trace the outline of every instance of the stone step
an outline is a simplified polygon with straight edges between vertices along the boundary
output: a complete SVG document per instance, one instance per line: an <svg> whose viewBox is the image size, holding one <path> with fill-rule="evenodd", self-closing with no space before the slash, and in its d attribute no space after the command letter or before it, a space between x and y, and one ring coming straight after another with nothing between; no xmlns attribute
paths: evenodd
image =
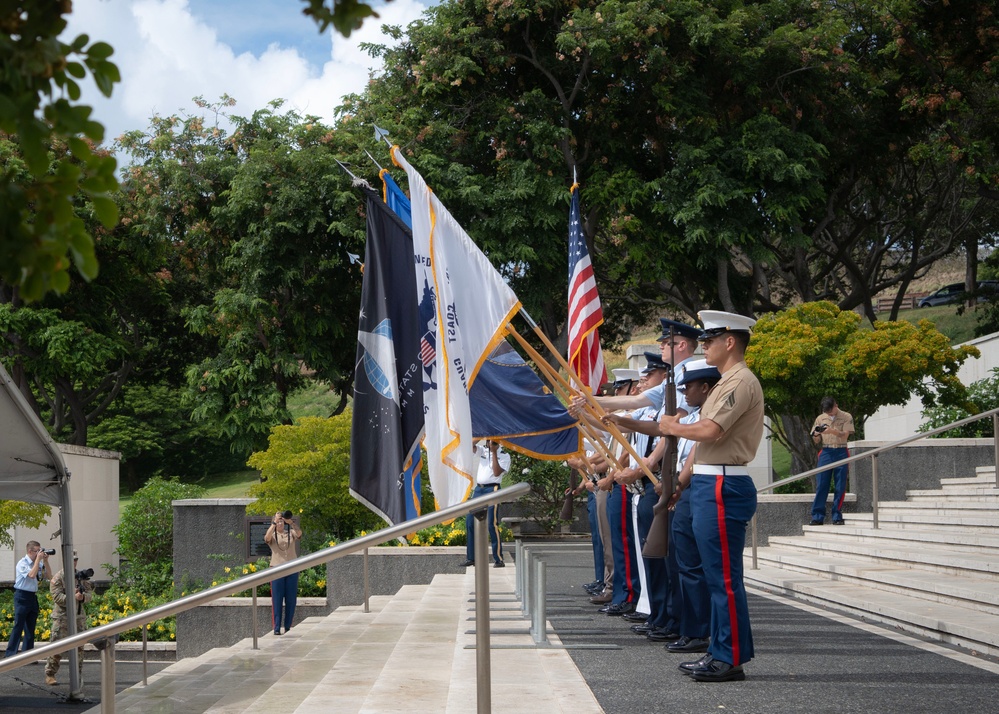
<svg viewBox="0 0 999 714"><path fill-rule="evenodd" d="M896 501L887 501L879 503L879 512L898 512L911 513L915 515L951 515L959 517L965 515L992 514L999 518L999 509L993 504L972 500L947 499L943 502L938 504L922 501L915 503L907 501L902 502Z"/></svg>
<svg viewBox="0 0 999 714"><path fill-rule="evenodd" d="M792 596L830 609L893 626L911 633L963 647L993 656L999 655L999 616L984 612L977 608L965 608L931 602L923 599L832 580L809 573L790 572L784 569L767 566L752 571L747 563L745 578L748 587Z"/></svg>
<svg viewBox="0 0 999 714"><path fill-rule="evenodd" d="M308 618L283 635L268 634L258 640L259 649L252 650L252 638L246 638L232 647L212 649L198 657L184 659L151 677L146 688L134 687L116 695L116 709L122 711L155 711L162 707L193 712L242 712L254 707L257 700L266 696L275 682L287 677L297 678L303 675L303 662L324 661L339 656L365 629L354 624L357 617L372 617L362 612L360 607L342 607L325 617ZM392 597L371 598L370 607L373 614L388 606Z"/></svg>
<svg viewBox="0 0 999 714"><path fill-rule="evenodd" d="M900 565L866 563L856 559L836 555L793 552L780 548L764 548L758 552L758 563L831 580L917 598L946 605L967 608L980 608L984 611L999 616L999 594L993 578L965 577L935 573Z"/></svg>
<svg viewBox="0 0 999 714"><path fill-rule="evenodd" d="M806 525L803 529L806 535L819 534L825 539L847 540L870 543L886 540L903 542L912 547L943 546L956 550L977 551L983 549L999 549L999 534L990 529L973 530L969 529L907 529L892 527L896 524L888 523L877 529L872 528L870 523L862 524L858 519L853 518L844 525L835 527Z"/></svg>
<svg viewBox="0 0 999 714"><path fill-rule="evenodd" d="M895 527L940 527L946 529L963 528L973 528L995 532L995 528L999 523L999 514L987 514L968 512L964 512L960 515L944 513L925 513L914 511L902 511L895 509L879 510L879 524L891 524ZM863 514L846 514L847 521L869 523L874 519L871 513Z"/></svg>
<svg viewBox="0 0 999 714"><path fill-rule="evenodd" d="M908 490L906 494L908 503L928 501L938 501L942 503L949 503L953 501L984 501L999 505L999 490L994 487L976 486L966 486L962 487L954 487L944 490Z"/></svg>
<svg viewBox="0 0 999 714"><path fill-rule="evenodd" d="M922 568L936 572L963 576L979 574L992 577L999 572L999 561L993 551L964 552L942 548L911 548L904 544L877 543L869 544L820 539L816 537L774 536L769 539L769 547L776 547L803 552L829 553L866 561L879 563L886 561L906 567Z"/></svg>
<svg viewBox="0 0 999 714"><path fill-rule="evenodd" d="M262 637L259 650L251 650L251 639L176 663L149 679L149 687L132 687L115 697L118 711L232 714L273 711L301 714L404 711L410 714L457 714L474 710L476 699L476 669L474 625L474 567L459 575L437 575L430 585L405 586L393 597L372 597L370 614L357 607L341 607L324 618L310 618L283 635ZM562 714L600 714L602 710L568 653L555 647L535 648L513 596L515 568L490 569L490 618L504 620L493 625L494 630L512 628L491 638L497 645L512 644L513 648L492 651L492 703L495 711L533 710Z"/></svg>

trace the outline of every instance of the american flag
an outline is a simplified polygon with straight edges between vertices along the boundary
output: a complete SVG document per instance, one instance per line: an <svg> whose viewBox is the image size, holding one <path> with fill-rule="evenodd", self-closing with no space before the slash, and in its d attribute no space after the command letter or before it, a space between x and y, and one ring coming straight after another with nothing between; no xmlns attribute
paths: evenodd
<svg viewBox="0 0 999 714"><path fill-rule="evenodd" d="M572 189L569 229L569 241L568 264L569 271L568 360L571 367L587 386L595 393L601 384L607 381L606 373L598 336L598 326L604 322L592 266L581 228L578 185L574 185Z"/></svg>

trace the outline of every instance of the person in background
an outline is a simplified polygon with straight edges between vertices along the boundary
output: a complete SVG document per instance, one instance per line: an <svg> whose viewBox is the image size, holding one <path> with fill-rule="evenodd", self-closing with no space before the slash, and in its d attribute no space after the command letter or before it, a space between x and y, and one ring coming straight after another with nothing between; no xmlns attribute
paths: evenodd
<svg viewBox="0 0 999 714"><path fill-rule="evenodd" d="M275 513L271 526L266 533L264 539L271 550L270 567L278 566L298 558L297 542L302 538L302 532L293 520L291 510ZM297 600L297 592L299 573L297 572L275 579L271 582L272 600L272 618L275 636L281 634L282 622L286 633L291 628Z"/></svg>
<svg viewBox="0 0 999 714"><path fill-rule="evenodd" d="M853 417L848 413L839 409L837 402L832 396L825 396L821 402L822 413L816 418L810 435L816 444L822 443L818 459L819 467L839 461L849 456L847 441L854 432ZM825 518L826 504L829 492L830 480L833 479L835 492L831 508L831 516L833 525L841 525L845 522L841 512L847 484L848 465L842 465L832 469L828 469L818 474L816 478L817 487L812 509L810 525L822 525Z"/></svg>
<svg viewBox="0 0 999 714"><path fill-rule="evenodd" d="M498 442L485 440L473 442L473 451L478 463L475 489L472 494L472 499L493 493L501 488L502 477L509 470L511 459L509 454L503 450ZM491 545L494 567L505 567L497 514L498 506L488 506L487 511L487 528ZM462 565L466 567L475 565L474 554L474 514L470 513L466 517L466 559Z"/></svg>
<svg viewBox="0 0 999 714"><path fill-rule="evenodd" d="M51 628L50 643L68 636L68 621L70 610L75 611L76 632L81 632L87 628L87 617L84 606L92 600L94 587L89 577L83 578L76 578L78 559L77 553L74 549L73 569L70 579L70 587L67 591L65 571L61 569L54 575L50 583L50 594L52 599ZM52 686L57 684L56 675L60 667L62 653L57 653L47 659L45 668L46 684ZM84 649L82 643L78 649L78 664L81 686L83 669ZM92 575L93 571L89 570L83 575Z"/></svg>
<svg viewBox="0 0 999 714"><path fill-rule="evenodd" d="M35 632L39 610L37 595L38 585L47 570L48 553L43 550L37 541L32 540L26 544L26 555L16 564L14 590L14 621L5 654L6 657L15 656L23 635L24 641L24 651L33 649Z"/></svg>

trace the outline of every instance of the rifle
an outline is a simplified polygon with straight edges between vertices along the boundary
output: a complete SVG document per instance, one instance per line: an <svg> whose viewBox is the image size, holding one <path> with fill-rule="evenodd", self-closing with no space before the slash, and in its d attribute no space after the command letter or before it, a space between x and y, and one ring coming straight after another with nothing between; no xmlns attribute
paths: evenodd
<svg viewBox="0 0 999 714"><path fill-rule="evenodd" d="M571 521L573 513L574 492L577 486L577 471L573 468L570 473L570 481L569 488L566 494L562 509L560 515L560 520L565 521Z"/></svg>
<svg viewBox="0 0 999 714"><path fill-rule="evenodd" d="M643 557L655 558L667 556L669 537L669 515L667 506L672 496L677 479L677 459L678 439L674 436L662 437L667 440L660 467L660 475L662 490L659 500L654 507L654 517L642 553ZM676 411L676 394L674 368L675 354L673 345L674 329L671 324L669 333L670 347L670 365L664 381L664 414L675 417Z"/></svg>

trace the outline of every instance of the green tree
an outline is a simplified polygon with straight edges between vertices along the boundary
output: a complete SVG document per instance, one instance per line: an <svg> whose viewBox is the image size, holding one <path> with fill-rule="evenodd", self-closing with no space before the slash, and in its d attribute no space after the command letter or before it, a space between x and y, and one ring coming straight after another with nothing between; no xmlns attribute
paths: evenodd
<svg viewBox="0 0 999 714"><path fill-rule="evenodd" d="M110 96L114 82L120 81L119 69L109 60L113 49L82 34L67 44L59 40L72 6L68 0L22 0L5 4L0 13L0 278L17 288L24 299L38 299L51 290L64 293L69 287L71 264L87 279L96 276L98 267L92 234L74 208L74 201L80 192L88 197L95 217L108 229L117 221L117 208L110 195L117 186L114 157L93 147L104 138L103 126L91 118L92 108L78 103L81 93L79 82L89 74L103 95Z"/></svg>
<svg viewBox="0 0 999 714"><path fill-rule="evenodd" d="M247 463L261 472L261 483L251 487L248 495L257 499L248 509L253 513L272 514L280 510L291 510L299 517L306 535L324 534L339 540L349 539L362 529L376 529L381 522L378 517L349 494L351 410L347 410L339 415L326 419L311 417L302 418L292 425L277 425L272 429L267 450L254 453Z"/></svg>
<svg viewBox="0 0 999 714"><path fill-rule="evenodd" d="M562 286L566 190L575 170L583 187L584 226L608 315L607 336L667 304L690 314L710 305L746 313L778 310L792 300L832 299L842 308L863 307L873 320L872 295L892 287L901 291L934 262L979 238L993 219L996 124L991 39L998 21L985 2L931 6L912 0L885 3L810 4L791 1L591 2L443 2L410 27L400 47L380 51L385 68L362 95L346 100L336 139L359 167L365 160L358 147L372 147L371 124L385 126L496 264L506 266L512 284L547 332L555 336L565 324Z"/></svg>
<svg viewBox="0 0 999 714"><path fill-rule="evenodd" d="M149 480L132 498L122 513L119 524L112 529L118 539L117 553L124 562L121 572L127 576L118 580L123 587L136 586L144 593L159 596L172 580L173 550L173 517L172 500L199 498L207 492L202 487L163 479L157 477Z"/></svg>
<svg viewBox="0 0 999 714"><path fill-rule="evenodd" d="M963 405L935 405L923 410L924 423L919 427L919 431L925 432L991 409L999 408L999 368L994 368L988 377L974 382L969 386L967 403ZM985 418L955 429L951 429L936 436L935 438L992 438L994 434L994 426L992 418Z"/></svg>
<svg viewBox="0 0 999 714"><path fill-rule="evenodd" d="M359 306L360 270L350 264L349 253L363 253L363 216L357 209L358 195L337 165L328 144L333 132L314 118L279 112L280 102L274 102L271 109L258 111L248 119L232 117L236 127L231 135L201 118L154 118L149 133L134 132L122 142L135 159L128 171L128 184L139 198L132 221L145 233L169 235L181 261L204 293L188 304L183 315L192 331L214 346L208 356L191 361L187 374L194 417L215 424L238 453L260 448L273 424L290 422L287 397L310 380L330 385L343 407L352 386L356 329L352 320ZM200 102L207 111L225 112L233 101L225 97L216 106Z"/></svg>
<svg viewBox="0 0 999 714"><path fill-rule="evenodd" d="M853 415L858 432L862 433L864 421L881 406L906 403L912 395L918 395L926 407L934 404L957 405L967 404L967 391L956 375L963 361L980 353L972 346L951 347L947 338L924 319L917 325L902 321L878 321L872 329L862 329L860 316L853 311L842 311L830 302L817 302L762 316L756 325L745 361L760 380L764 390L766 415L770 418L773 436L792 453L792 472L797 473L815 467L816 453L808 435L822 397L832 395L843 409Z"/></svg>
<svg viewBox="0 0 999 714"><path fill-rule="evenodd" d="M51 513L51 508L47 505L18 501L0 500L0 545L11 549L15 547L12 531L15 527L38 528L42 526L46 519Z"/></svg>

